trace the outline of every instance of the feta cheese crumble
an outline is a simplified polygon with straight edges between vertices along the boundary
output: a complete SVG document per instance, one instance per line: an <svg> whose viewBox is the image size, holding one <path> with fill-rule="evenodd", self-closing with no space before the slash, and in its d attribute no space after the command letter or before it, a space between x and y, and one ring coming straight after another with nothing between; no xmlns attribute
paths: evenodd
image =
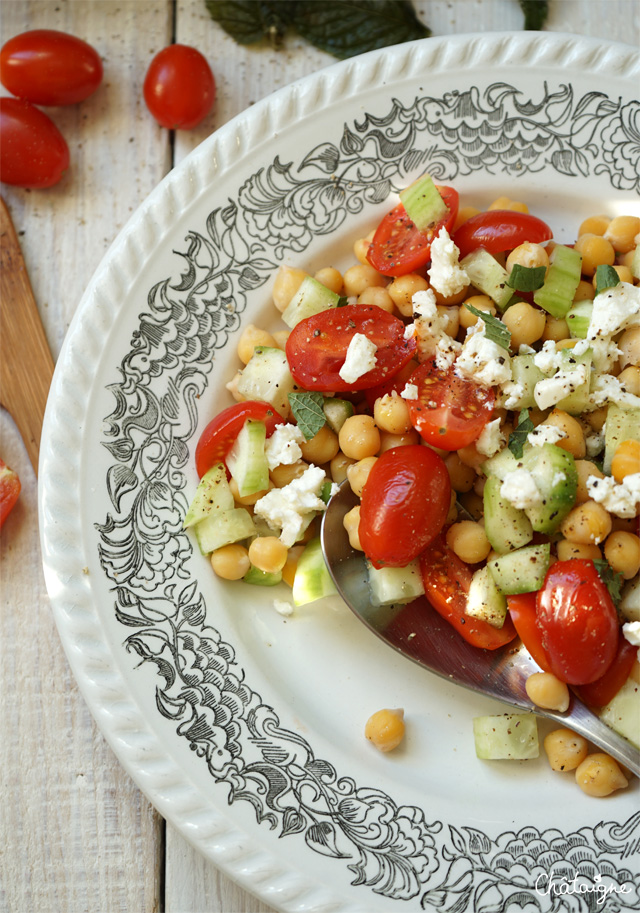
<svg viewBox="0 0 640 913"><path fill-rule="evenodd" d="M528 443L537 446L541 446L545 444L557 444L559 441L568 436L567 432L556 426L543 423L539 425L531 432L527 436Z"/></svg>
<svg viewBox="0 0 640 913"><path fill-rule="evenodd" d="M506 437L500 430L501 419L498 418L486 424L475 443L476 448L478 452L489 457L495 455L506 443Z"/></svg>
<svg viewBox="0 0 640 913"><path fill-rule="evenodd" d="M301 535L317 512L326 510L326 505L320 497L320 492L326 480L325 470L311 464L303 474L282 488L274 488L256 502L254 506L255 515L264 519L271 528L280 531L280 539L287 547L291 547Z"/></svg>
<svg viewBox="0 0 640 913"><path fill-rule="evenodd" d="M448 323L447 317L438 311L435 296L432 289L417 291L412 299L414 321L413 325L417 341L419 360L424 361L434 356L437 367L442 370L446 370L452 365L462 348L461 343L451 337L446 330Z"/></svg>
<svg viewBox="0 0 640 913"><path fill-rule="evenodd" d="M301 459L302 453L300 446L306 439L297 425L288 423L286 424L278 424L270 437L266 439L265 450L269 471L280 465L291 465Z"/></svg>
<svg viewBox="0 0 640 913"><path fill-rule="evenodd" d="M534 389L534 399L539 410L545 410L554 406L563 399L572 393L588 380L589 373L587 366L580 364L567 371L557 371L553 377L543 379L537 382Z"/></svg>
<svg viewBox="0 0 640 913"><path fill-rule="evenodd" d="M404 388L401 393L401 397L406 400L418 400L418 385L410 383L406 383Z"/></svg>
<svg viewBox="0 0 640 913"><path fill-rule="evenodd" d="M292 604L288 602L283 600L275 599L273 604L276 611L281 615L285 617L291 616L294 612L294 608Z"/></svg>
<svg viewBox="0 0 640 913"><path fill-rule="evenodd" d="M471 283L468 274L459 264L459 249L451 239L445 227L442 227L437 237L431 243L431 266L428 273L431 286L439 293L445 297L450 297L459 293Z"/></svg>
<svg viewBox="0 0 640 913"><path fill-rule="evenodd" d="M536 485L534 475L524 468L518 468L506 475L501 485L500 495L515 507L521 509L540 506L543 502L543 497Z"/></svg>
<svg viewBox="0 0 640 913"><path fill-rule="evenodd" d="M377 345L361 333L356 333L351 339L346 354L345 361L339 371L340 376L346 383L353 383L376 366L377 362L375 355Z"/></svg>
<svg viewBox="0 0 640 913"><path fill-rule="evenodd" d="M484 322L479 321L467 336L463 345L462 350L455 363L455 371L457 375L474 381L479 384L489 386L505 383L511 380L511 366L509 353L502 347L486 337L486 327Z"/></svg>
<svg viewBox="0 0 640 913"><path fill-rule="evenodd" d="M587 334L587 340L594 340L613 336L631 326L640 325L640 288L625 282L619 284L600 293L594 298L592 314Z"/></svg>
<svg viewBox="0 0 640 913"><path fill-rule="evenodd" d="M622 630L624 638L633 646L640 648L640 622L638 621L634 621L632 622L628 622L622 625ZM638 651L638 661L640 661L640 649Z"/></svg>
<svg viewBox="0 0 640 913"><path fill-rule="evenodd" d="M595 476L588 476L586 483L587 491L591 499L603 505L606 510L622 518L630 518L635 517L640 501L640 472L626 476L620 484L611 477L600 478Z"/></svg>
<svg viewBox="0 0 640 913"><path fill-rule="evenodd" d="M592 407L595 408L611 403L615 403L623 407L640 408L640 397L628 392L618 378L612 375L606 374L595 378L593 381L589 401Z"/></svg>

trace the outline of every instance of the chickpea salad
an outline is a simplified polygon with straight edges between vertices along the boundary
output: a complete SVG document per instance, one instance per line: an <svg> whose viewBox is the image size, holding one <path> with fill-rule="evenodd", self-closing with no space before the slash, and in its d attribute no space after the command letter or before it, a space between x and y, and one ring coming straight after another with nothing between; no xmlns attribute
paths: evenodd
<svg viewBox="0 0 640 913"><path fill-rule="evenodd" d="M541 670L528 678L527 691L534 706L563 711L569 706L571 689L621 735L640 747L640 529L640 217L594 215L581 223L572 246L554 242L552 227L529 212L526 204L501 197L484 211L460 205L457 192L424 176L400 194L400 201L371 234L354 243L355 264L342 273L330 265L311 275L301 269L281 266L272 290L282 329L244 328L238 343L239 370L226 386L236 402L212 418L196 445L196 467L201 480L184 521L218 577L260 586L288 585L289 596L279 587L273 606L283 614L336 591L320 549L319 522L337 485L348 484L360 501L343 520L352 547L365 553L372 603L383 606L425 600L477 649L494 650L520 638ZM543 741L551 768L571 772L586 794L604 796L627 785L630 774L571 730L558 729ZM540 753L534 714L507 715L474 719L475 752L482 758L531 758ZM395 748L404 738L404 712L382 709L367 722L365 736L383 752Z"/></svg>

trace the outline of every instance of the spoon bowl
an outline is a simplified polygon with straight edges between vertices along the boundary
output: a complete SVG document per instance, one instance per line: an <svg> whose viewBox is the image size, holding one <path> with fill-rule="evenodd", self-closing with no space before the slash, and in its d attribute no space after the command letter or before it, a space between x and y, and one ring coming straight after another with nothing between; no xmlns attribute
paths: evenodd
<svg viewBox="0 0 640 913"><path fill-rule="evenodd" d="M331 498L323 517L320 536L323 554L330 574L341 597L358 618L374 633L392 648L424 668L450 681L500 701L520 711L527 711L553 720L575 731L612 756L640 777L640 752L627 740L615 732L572 693L568 711L562 712L543 709L533 704L526 693L525 683L528 676L541 670L519 640L493 651L476 648L466 642L432 607L424 596L406 604L372 606L364 554L351 548L343 521L345 514L359 502L346 481Z"/></svg>

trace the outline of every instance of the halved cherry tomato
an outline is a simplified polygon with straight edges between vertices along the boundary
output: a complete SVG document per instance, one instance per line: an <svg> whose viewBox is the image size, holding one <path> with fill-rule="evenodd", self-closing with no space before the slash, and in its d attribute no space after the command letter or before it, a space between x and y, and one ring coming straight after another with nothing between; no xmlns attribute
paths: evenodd
<svg viewBox="0 0 640 913"><path fill-rule="evenodd" d="M543 220L529 214L510 210L489 210L473 216L461 225L454 234L452 239L459 249L461 258L476 249L483 248L493 254L513 249L525 241L539 243L552 239L552 230Z"/></svg>
<svg viewBox="0 0 640 913"><path fill-rule="evenodd" d="M404 566L417 557L442 529L450 506L450 481L448 471L441 457L430 449L420 445L409 445L393 448L383 453L374 463L363 489L360 508L359 538L364 551L375 567L390 566Z"/></svg>
<svg viewBox="0 0 640 913"><path fill-rule="evenodd" d="M68 168L70 159L68 145L55 124L45 113L27 101L3 96L0 100L0 182L16 186L35 189L50 187L57 183Z"/></svg>
<svg viewBox="0 0 640 913"><path fill-rule="evenodd" d="M542 636L542 643L553 673L564 682L574 685L590 684L602 676L610 666L617 651L619 628L616 610L608 590L598 574L592 561L581 559L571 559L566 561L557 561L549 568L543 587L538 591L536 605L538 626Z"/></svg>
<svg viewBox="0 0 640 913"><path fill-rule="evenodd" d="M258 401L248 401L235 404L222 411L206 426L199 439L195 453L196 469L200 478L215 464L224 461L236 438L247 420L252 419L265 422L268 437L272 434L277 424L284 422L281 415L269 404Z"/></svg>
<svg viewBox="0 0 640 913"><path fill-rule="evenodd" d="M578 695L586 704L598 708L606 706L615 696L627 680L636 660L638 648L627 641L620 628L616 653L611 664L602 676L591 683L574 688Z"/></svg>
<svg viewBox="0 0 640 913"><path fill-rule="evenodd" d="M449 622L468 643L480 648L495 650L511 642L518 634L508 614L502 628L496 628L485 621L466 614L467 596L473 573L470 567L446 546L442 534L419 556L426 596L438 613Z"/></svg>
<svg viewBox="0 0 640 913"><path fill-rule="evenodd" d="M536 622L536 592L507 596L507 602L510 616L521 640L533 659L542 670L546 672L552 671L542 643L542 637Z"/></svg>
<svg viewBox="0 0 640 913"><path fill-rule="evenodd" d="M376 306L348 305L343 307L332 308L300 321L291 331L286 344L286 353L291 373L297 383L306 390L342 392L368 389L393 376L415 355L417 346L415 338L404 339L405 326L402 321ZM356 333L363 334L377 346L376 356L376 366L353 382L344 381L339 372L344 363L350 341Z"/></svg>
<svg viewBox="0 0 640 913"><path fill-rule="evenodd" d="M21 489L21 484L17 473L11 469L0 459L0 529L1 529L7 517L14 506L19 496Z"/></svg>
<svg viewBox="0 0 640 913"><path fill-rule="evenodd" d="M367 255L368 262L380 273L390 276L401 276L419 269L429 263L431 243L443 226L450 232L457 218L459 199L457 191L449 187L441 186L437 188L449 210L447 216L427 231L420 231L409 217L402 202L383 218L375 233Z"/></svg>
<svg viewBox="0 0 640 913"><path fill-rule="evenodd" d="M495 399L493 388L481 386L456 374L453 367L444 370L437 367L433 359L420 364L408 380L418 387L418 399L407 401L412 424L426 442L443 450L453 451L469 445L477 439L492 415Z"/></svg>

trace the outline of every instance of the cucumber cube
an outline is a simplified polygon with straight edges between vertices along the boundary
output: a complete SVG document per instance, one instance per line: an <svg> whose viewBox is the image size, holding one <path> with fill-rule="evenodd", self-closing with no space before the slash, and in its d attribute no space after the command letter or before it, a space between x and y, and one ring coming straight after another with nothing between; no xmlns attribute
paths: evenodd
<svg viewBox="0 0 640 913"><path fill-rule="evenodd" d="M488 562L487 566L499 590L506 595L518 594L536 591L542 587L550 562L550 543L542 543L524 547L500 556Z"/></svg>
<svg viewBox="0 0 640 913"><path fill-rule="evenodd" d="M255 534L255 529L251 515L245 508L234 508L206 518L195 524L193 528L201 553L207 555L219 548L248 538Z"/></svg>
<svg viewBox="0 0 640 913"><path fill-rule="evenodd" d="M292 590L293 600L296 606L304 605L315 601L325 596L335 594L337 591L325 563L319 536L311 539L300 556L296 569Z"/></svg>
<svg viewBox="0 0 640 913"><path fill-rule="evenodd" d="M282 315L283 321L291 328L295 327L300 321L330 308L336 308L341 296L329 289L317 280L310 276L305 276L299 288L287 306Z"/></svg>
<svg viewBox="0 0 640 913"><path fill-rule="evenodd" d="M209 516L214 515L222 511L233 509L234 505L234 498L228 483L224 464L220 463L215 465L202 477L184 520L183 528L188 528Z"/></svg>
<svg viewBox="0 0 640 913"><path fill-rule="evenodd" d="M498 588L487 566L483 566L474 572L469 587L465 614L478 618L497 628L502 628L507 614L507 602L505 596Z"/></svg>
<svg viewBox="0 0 640 913"><path fill-rule="evenodd" d="M491 298L502 312L513 296L513 289L507 285L508 273L489 252L481 247L469 254L460 262L460 266L466 271L472 285Z"/></svg>
<svg viewBox="0 0 640 913"><path fill-rule="evenodd" d="M377 606L399 604L409 602L425 593L419 562L416 560L404 567L385 567L377 569L367 561L368 582L371 593L371 604Z"/></svg>
<svg viewBox="0 0 640 913"><path fill-rule="evenodd" d="M505 714L503 715L475 717L473 721L473 729L476 754L478 758L489 760L525 760L537 758L539 754L539 743L536 717L531 714Z"/></svg>
<svg viewBox="0 0 640 913"><path fill-rule="evenodd" d="M267 489L269 485L269 471L267 459L265 452L266 428L264 422L249 419L244 424L226 458L226 462L230 473L238 487L239 496L243 498Z"/></svg>

